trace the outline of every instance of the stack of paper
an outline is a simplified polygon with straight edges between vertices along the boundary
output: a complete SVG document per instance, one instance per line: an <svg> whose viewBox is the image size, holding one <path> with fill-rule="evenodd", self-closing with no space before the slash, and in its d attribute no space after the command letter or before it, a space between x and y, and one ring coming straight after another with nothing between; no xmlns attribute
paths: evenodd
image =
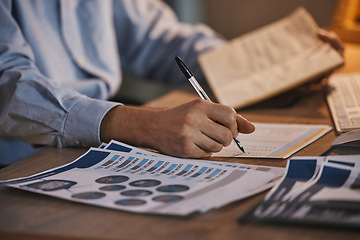
<svg viewBox="0 0 360 240"><path fill-rule="evenodd" d="M268 194L263 202L257 207L252 216L253 220L289 223L298 223L312 225L316 224L360 228L360 155L345 155L343 156L311 157L294 157L288 161L287 172L283 178Z"/></svg>
<svg viewBox="0 0 360 240"><path fill-rule="evenodd" d="M204 212L263 191L273 186L284 172L283 168L228 163L176 158L139 149L113 140L108 144L104 144L98 148L91 148L88 152L69 164L28 177L0 182L8 186L78 202L132 212L161 214L186 215L196 212Z"/></svg>

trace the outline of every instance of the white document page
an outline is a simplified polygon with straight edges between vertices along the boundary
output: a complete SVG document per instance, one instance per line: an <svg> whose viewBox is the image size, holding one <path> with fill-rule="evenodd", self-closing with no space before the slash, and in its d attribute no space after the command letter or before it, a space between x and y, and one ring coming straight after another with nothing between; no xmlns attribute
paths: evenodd
<svg viewBox="0 0 360 240"><path fill-rule="evenodd" d="M264 186L269 188L279 176L270 171L263 171L244 168L234 165L232 167L199 160L183 159L144 151L128 146L122 146L121 151L117 151L98 148L93 148L73 162L32 176L0 182L2 184L12 187L82 203L133 212L142 213L169 214L182 216L197 212L203 212L243 198L259 192L265 190Z"/></svg>
<svg viewBox="0 0 360 240"><path fill-rule="evenodd" d="M284 173L285 169L278 167L263 166L247 164L234 163L208 160L200 160L203 163L208 163L214 166L219 166L232 169L249 170L253 171L268 172L273 174L273 178L265 184L260 178L261 183L247 186L246 181L257 181L260 179L248 179L248 177L252 178L251 174L245 175L241 179L243 182L240 190L237 185L240 182L234 182L216 190L214 189L207 193L192 197L191 201L187 201L180 204L192 205L194 209L196 209L201 212L205 212L212 208L219 208L237 199L245 198L259 193L272 187L280 180ZM151 156L167 156L162 154L152 152L142 149L136 148L121 142L112 139L108 144L101 144L104 148L114 150L116 149L120 151L124 150L139 154L143 154ZM180 202L179 204L160 210L170 212L173 207L179 208ZM212 199L212 204L208 206L207 201L208 197ZM195 159L188 159L195 162L199 160ZM232 187L239 190L237 191L233 191ZM257 186L254 189L253 186Z"/></svg>
<svg viewBox="0 0 360 240"><path fill-rule="evenodd" d="M336 130L340 133L358 129L360 129L360 72L354 73L340 73L332 75L328 80L327 93L326 99L335 125Z"/></svg>
<svg viewBox="0 0 360 240"><path fill-rule="evenodd" d="M327 125L294 124L260 123L255 123L256 131L251 134L239 134L237 138L245 149L245 153L241 152L235 143L233 142L228 146L223 148L221 151L212 155L214 157L235 157L258 158L287 158L302 148L313 142L331 130L331 127Z"/></svg>
<svg viewBox="0 0 360 240"><path fill-rule="evenodd" d="M276 177L283 176L285 169L286 168L268 166L256 165L246 164L227 162L218 161L204 160L200 160L203 163L208 163L212 165L216 165L229 168L253 170L258 171L269 172L273 173ZM105 149L119 151L128 151L129 153L133 153L142 154L154 157L164 157L177 159L181 159L182 158L172 157L159 153L157 153L138 148L132 146L115 140L112 140L108 143L102 143L101 146L104 146ZM199 161L199 159L189 159L187 160L196 161L194 162Z"/></svg>

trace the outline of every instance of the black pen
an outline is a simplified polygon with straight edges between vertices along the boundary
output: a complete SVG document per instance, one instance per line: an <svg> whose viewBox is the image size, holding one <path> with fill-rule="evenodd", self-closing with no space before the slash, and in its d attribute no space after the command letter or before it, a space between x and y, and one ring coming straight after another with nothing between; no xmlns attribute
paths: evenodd
<svg viewBox="0 0 360 240"><path fill-rule="evenodd" d="M205 100L211 101L210 99L197 81L193 74L192 73L185 64L179 56L176 56L175 59L179 67L185 76L189 81L200 97ZM233 138L234 141L241 151L245 153L245 151L243 147L241 145L239 141L235 138Z"/></svg>

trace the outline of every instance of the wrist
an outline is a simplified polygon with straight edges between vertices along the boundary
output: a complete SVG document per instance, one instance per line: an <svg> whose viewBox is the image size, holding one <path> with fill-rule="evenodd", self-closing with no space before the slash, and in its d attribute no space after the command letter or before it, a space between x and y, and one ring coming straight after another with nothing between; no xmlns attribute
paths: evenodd
<svg viewBox="0 0 360 240"><path fill-rule="evenodd" d="M157 131L155 129L158 123L157 116L158 109L154 109L138 107L126 106L117 106L110 110L104 117L101 123L100 131L100 135L101 141L108 142L113 139L130 144L136 146L156 148L154 138L157 136L153 133Z"/></svg>

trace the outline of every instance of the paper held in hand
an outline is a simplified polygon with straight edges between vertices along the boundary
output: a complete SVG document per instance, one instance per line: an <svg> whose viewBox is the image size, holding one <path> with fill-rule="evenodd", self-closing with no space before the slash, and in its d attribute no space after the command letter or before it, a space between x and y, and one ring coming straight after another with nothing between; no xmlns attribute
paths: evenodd
<svg viewBox="0 0 360 240"><path fill-rule="evenodd" d="M201 66L212 89L219 102L230 106L234 108L241 108L271 97L296 87L310 80L320 76L332 69L343 64L343 58L329 45L321 41L317 36L318 27L310 14L303 8L299 8L287 17L232 40L223 47L206 52L200 55L199 59Z"/></svg>

